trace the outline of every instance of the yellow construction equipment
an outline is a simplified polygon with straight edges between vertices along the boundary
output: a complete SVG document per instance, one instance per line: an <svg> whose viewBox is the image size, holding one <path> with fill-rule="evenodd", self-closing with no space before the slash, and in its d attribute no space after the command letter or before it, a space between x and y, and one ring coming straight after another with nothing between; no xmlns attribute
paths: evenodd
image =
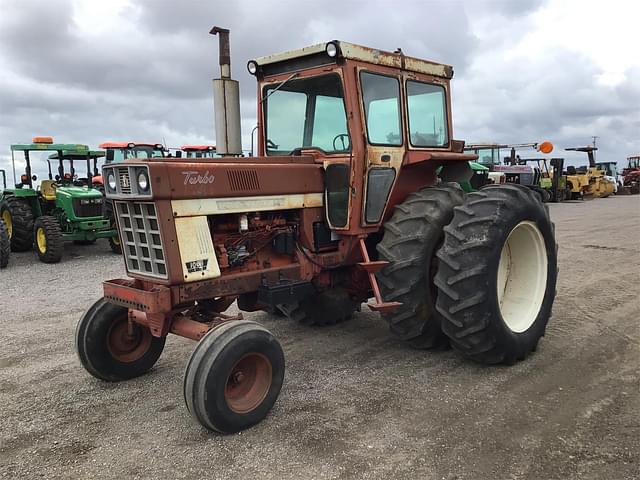
<svg viewBox="0 0 640 480"><path fill-rule="evenodd" d="M572 166L567 166L567 186L570 190L572 199L584 198L588 196L595 198L599 197L602 198L607 197L615 192L615 182L606 177L606 171L597 167L594 153L598 147L590 146L584 147L580 147L564 148L568 151L578 151L587 153L589 161L589 166L576 168Z"/></svg>

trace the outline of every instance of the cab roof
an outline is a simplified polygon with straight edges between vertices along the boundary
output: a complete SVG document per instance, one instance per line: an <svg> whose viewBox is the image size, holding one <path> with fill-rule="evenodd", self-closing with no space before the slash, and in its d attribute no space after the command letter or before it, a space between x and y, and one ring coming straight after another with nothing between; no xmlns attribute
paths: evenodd
<svg viewBox="0 0 640 480"><path fill-rule="evenodd" d="M340 59L356 60L376 65L380 65L449 79L453 78L453 67L443 64L404 55L400 50L393 52L384 51L342 41L335 40L330 42L316 44L311 46L276 54L260 57L254 60L261 69L265 75L281 73L288 71L335 63ZM335 57L330 57L326 52L327 43L334 43L338 49ZM284 68L286 64L293 64L294 68Z"/></svg>
<svg viewBox="0 0 640 480"><path fill-rule="evenodd" d="M216 150L216 146L212 145L184 145L179 148L184 151L211 151Z"/></svg>
<svg viewBox="0 0 640 480"><path fill-rule="evenodd" d="M96 158L100 158L105 156L106 152L102 150L79 151L77 150L63 150L63 159L72 160L84 160L88 155L90 159ZM58 159L58 152L48 155L48 159Z"/></svg>
<svg viewBox="0 0 640 480"><path fill-rule="evenodd" d="M51 151L74 151L81 152L85 154L89 151L89 146L82 144L68 144L46 143L30 143L26 144L11 144L11 151L34 151L38 150Z"/></svg>
<svg viewBox="0 0 640 480"><path fill-rule="evenodd" d="M158 142L157 143L137 142L105 142L99 145L99 149L114 148L130 148L129 146L133 144L135 146L143 146L154 147L162 146L162 144Z"/></svg>

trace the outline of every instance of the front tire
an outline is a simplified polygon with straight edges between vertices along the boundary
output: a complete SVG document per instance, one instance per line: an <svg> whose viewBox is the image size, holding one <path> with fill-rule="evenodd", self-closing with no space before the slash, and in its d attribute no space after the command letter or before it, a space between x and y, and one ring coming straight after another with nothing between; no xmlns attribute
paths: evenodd
<svg viewBox="0 0 640 480"><path fill-rule="evenodd" d="M75 341L77 354L83 366L90 374L99 379L111 382L121 381L137 377L145 373L152 368L162 353L165 343L166 337L159 338L152 336L150 330L133 322L131 333L128 324L128 309L110 303L103 298L93 304L80 320L76 329Z"/></svg>
<svg viewBox="0 0 640 480"><path fill-rule="evenodd" d="M267 329L257 323L248 321L233 321L221 325L208 333L199 342L190 359L185 372L183 388L185 402L189 411L196 420L208 429L222 433L233 433L246 429L264 419L277 399L283 383L285 367L284 353L279 343Z"/></svg>
<svg viewBox="0 0 640 480"><path fill-rule="evenodd" d="M455 348L471 359L486 364L504 363L511 364L523 359L536 348L550 317L556 291L557 269L557 250L553 226L546 206L540 203L535 192L518 185L506 185L487 188L469 195L462 206L456 207L453 220L445 229L445 241L438 253L439 265L435 281L438 291L437 308L443 318L443 330Z"/></svg>
<svg viewBox="0 0 640 480"><path fill-rule="evenodd" d="M33 241L39 260L45 263L58 263L62 258L64 247L64 242L60 226L56 218L51 216L42 216L37 218L34 224L34 237Z"/></svg>
<svg viewBox="0 0 640 480"><path fill-rule="evenodd" d="M390 263L377 274L383 301L399 301L403 304L391 313L381 315L389 324L391 332L416 348L430 348L443 347L448 344L448 338L441 332L440 316L435 309L436 293L432 281L435 271L435 254L444 237L443 227L453 219L454 207L463 203L465 193L457 183L445 183L437 186L425 188L409 195L403 203L396 206L393 216L385 223L383 240L377 245L380 260L385 260Z"/></svg>

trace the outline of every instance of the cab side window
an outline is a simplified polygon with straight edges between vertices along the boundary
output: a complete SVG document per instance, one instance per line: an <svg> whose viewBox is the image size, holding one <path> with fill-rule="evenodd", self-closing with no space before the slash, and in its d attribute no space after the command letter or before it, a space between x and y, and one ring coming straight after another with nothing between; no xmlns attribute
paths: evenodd
<svg viewBox="0 0 640 480"><path fill-rule="evenodd" d="M431 84L415 81L407 81L407 94L409 129L409 139L412 146L417 147L443 147L449 144L447 124L445 88L440 85Z"/></svg>
<svg viewBox="0 0 640 480"><path fill-rule="evenodd" d="M399 82L396 78L362 71L360 75L368 139L370 144L398 146L402 144L400 105L400 89Z"/></svg>

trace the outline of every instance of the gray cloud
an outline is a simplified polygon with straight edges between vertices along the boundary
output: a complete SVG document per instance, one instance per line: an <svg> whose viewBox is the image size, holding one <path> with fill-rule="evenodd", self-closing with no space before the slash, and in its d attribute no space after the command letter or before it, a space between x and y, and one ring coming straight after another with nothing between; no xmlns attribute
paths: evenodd
<svg viewBox="0 0 640 480"><path fill-rule="evenodd" d="M550 139L560 147L589 142L591 135L600 135L601 156L620 161L638 149L640 88L630 81L640 72L628 72L627 80L612 88L597 82L600 71L591 60L561 48L542 59L508 59L502 54L528 31L531 15L546 3L542 1L369 1L284 1L275 3L254 1L220 2L205 1L133 0L113 28L88 34L75 23L74 1L64 0L45 2L30 0L5 0L0 26L0 162L6 169L10 143L29 140L33 134L51 134L61 141L89 143L94 146L105 140L164 140L173 147L188 142L213 142L213 110L210 79L217 74L217 39L206 34L214 23L231 29L233 74L241 83L244 148L249 147L251 129L255 123L255 80L245 72L247 59L331 39L340 39L388 50L402 47L406 54L454 65L456 73L453 83L455 136L470 141L488 140L506 142ZM499 31L501 35L477 37L479 25ZM48 19L34 25L33 18Z"/></svg>

